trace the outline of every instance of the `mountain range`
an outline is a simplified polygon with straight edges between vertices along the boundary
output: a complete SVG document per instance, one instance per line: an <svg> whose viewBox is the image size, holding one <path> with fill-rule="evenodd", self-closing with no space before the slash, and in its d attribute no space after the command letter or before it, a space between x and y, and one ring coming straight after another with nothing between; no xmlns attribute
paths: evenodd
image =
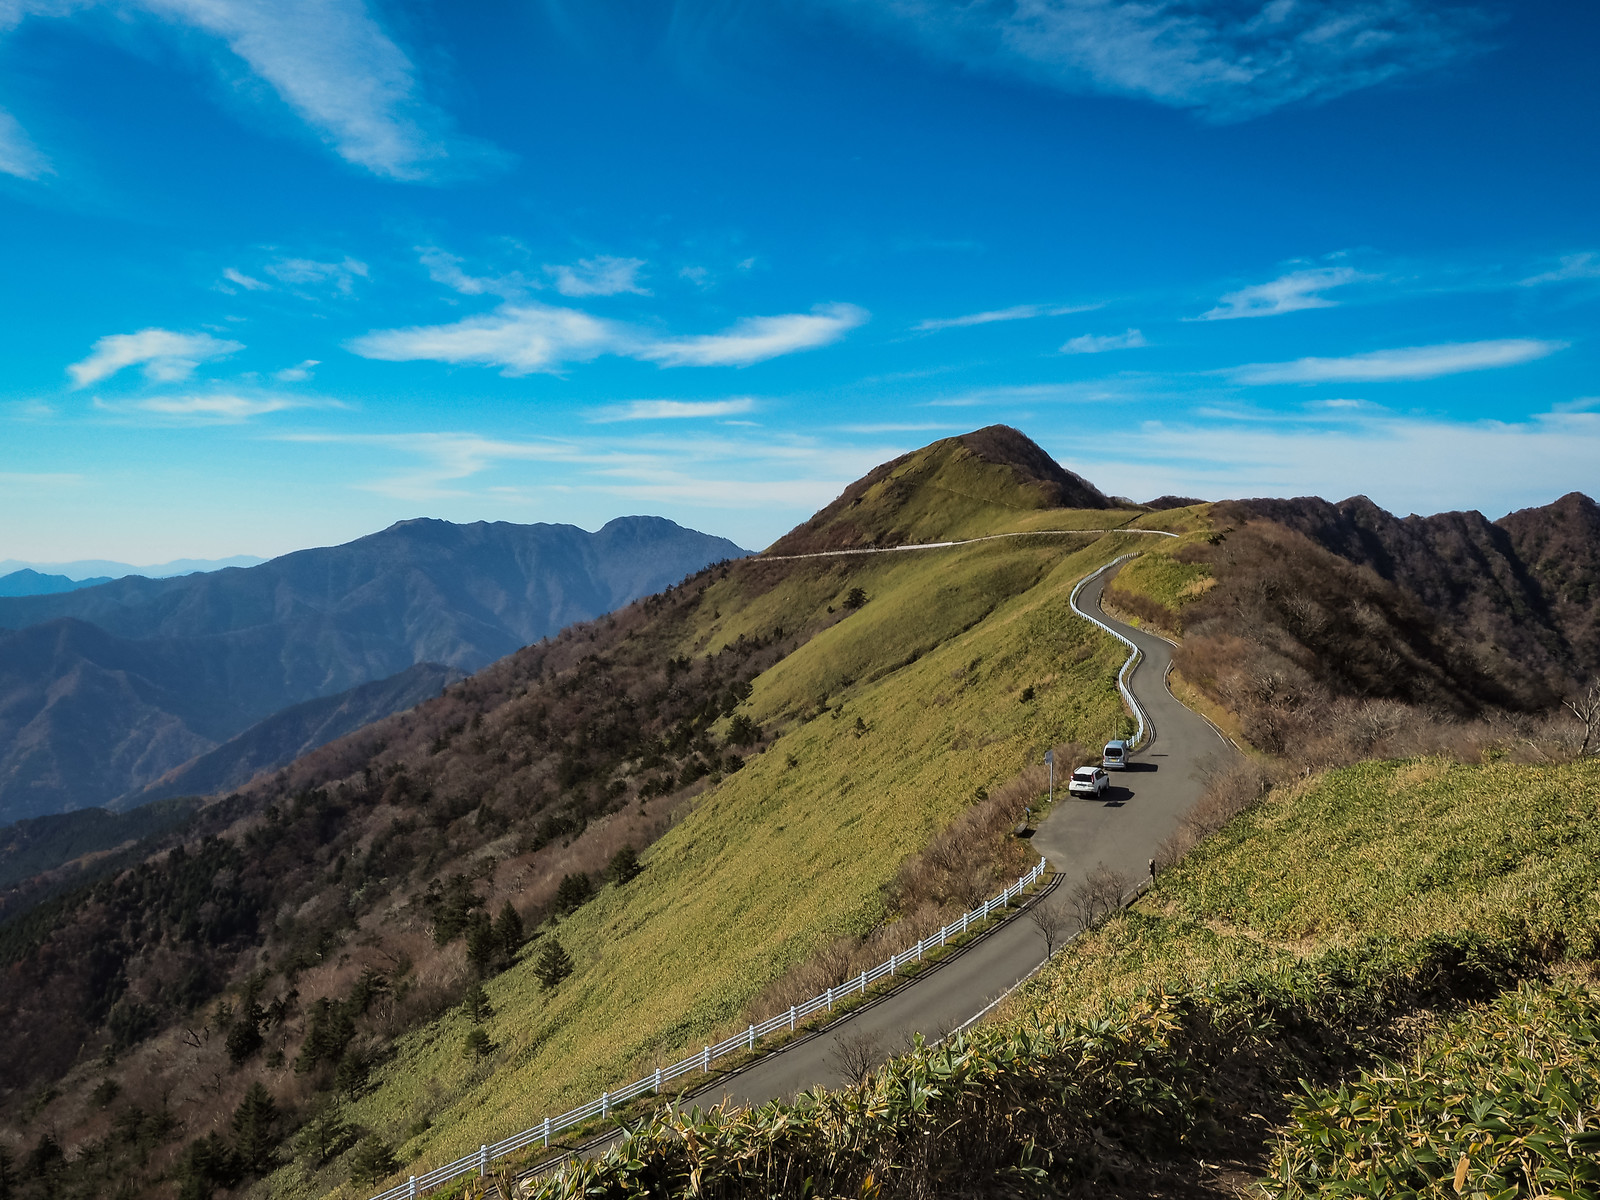
<svg viewBox="0 0 1600 1200"><path fill-rule="evenodd" d="M0 821L172 794L162 777L207 755L188 778L225 788L247 767L268 767L316 743L436 694L441 685L573 623L601 615L713 562L746 554L734 543L652 517L624 517L592 534L569 525L407 521L345 545L295 552L256 566L161 579L134 576L58 594L0 598L0 803ZM333 702L322 709L288 715L217 757L220 746L283 710L310 701ZM351 691L392 678L384 689Z"/></svg>
<svg viewBox="0 0 1600 1200"><path fill-rule="evenodd" d="M0 560L0 576L16 574L20 571L31 571L37 574L64 576L78 587L131 575L159 578L218 570L230 567L250 567L268 560L255 555L235 555L217 559L178 559L158 564L138 565L112 560L90 559L59 562L28 561L13 559ZM18 592L1 594L34 594Z"/></svg>

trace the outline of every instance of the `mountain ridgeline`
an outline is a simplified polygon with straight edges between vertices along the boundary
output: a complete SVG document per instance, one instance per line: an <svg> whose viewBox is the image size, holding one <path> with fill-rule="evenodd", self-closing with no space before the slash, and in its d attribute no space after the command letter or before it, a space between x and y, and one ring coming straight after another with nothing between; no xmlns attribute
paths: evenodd
<svg viewBox="0 0 1600 1200"><path fill-rule="evenodd" d="M1476 511L1396 518L1361 495L1335 504L1316 498L1242 500L1217 506L1218 520L1239 525L1258 519L1293 530L1344 561L1367 569L1414 600L1427 615L1467 646L1478 665L1501 692L1478 698L1525 708L1547 707L1577 679L1600 672L1600 504L1580 493L1571 493L1546 506L1519 510L1492 523Z"/></svg>
<svg viewBox="0 0 1600 1200"><path fill-rule="evenodd" d="M613 610L714 562L747 553L732 543L654 517L626 517L592 534L572 526L411 520L341 546L298 551L256 566L164 579L129 578L58 594L0 599L0 759L0 821L119 802L134 803L200 783L231 786L244 766L273 766L285 760L261 753L269 743L290 755L307 747L282 724L261 732L226 771L214 760L187 784L162 780L289 706L331 698L431 663L431 677L409 676L383 691L343 697L332 706L364 722L387 714L372 705L384 699L405 708L424 698L418 687L474 670L573 623ZM352 728L349 720L324 727L335 736Z"/></svg>

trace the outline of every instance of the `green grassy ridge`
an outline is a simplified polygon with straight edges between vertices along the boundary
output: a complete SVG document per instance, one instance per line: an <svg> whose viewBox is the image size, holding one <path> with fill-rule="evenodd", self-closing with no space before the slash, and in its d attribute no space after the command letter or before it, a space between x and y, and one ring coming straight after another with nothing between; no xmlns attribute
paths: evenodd
<svg viewBox="0 0 1600 1200"><path fill-rule="evenodd" d="M1407 1045L1407 1023L1466 1005L1462 1018L1431 1038L1405 1086L1427 1100L1463 1055L1494 1058L1517 1019L1499 1012L1551 1013L1551 1035L1506 1063L1497 1059L1448 1094L1451 1112L1489 1128L1494 1088L1519 1080L1590 1080L1597 999L1591 986L1533 983L1556 963L1592 972L1600 946L1600 762L1538 768L1417 761L1364 763L1302 782L1242 815L1161 878L1152 894L1068 948L1006 1006L1001 1022L953 1045L896 1059L867 1087L714 1118L665 1115L607 1161L552 1182L546 1196L621 1195L647 1179L670 1195L684 1192L691 1170L729 1195L804 1195L806 1185L852 1193L874 1179L885 1195L1012 1189L1026 1180L1084 1181L1114 1167L1133 1190L1167 1170L1190 1182L1200 1159L1266 1150L1283 1094L1300 1074L1354 1078L1345 1094L1319 1086L1291 1120L1283 1154L1345 1158L1324 1170L1388 1180L1397 1164L1359 1158L1364 1126L1328 1150L1319 1116L1391 1069L1372 1057ZM1552 1171L1579 1172L1593 1156L1572 1146L1554 1148ZM1455 1195L1441 1187L1408 1193L1357 1183L1339 1195ZM1583 1073L1552 1074L1586 1045Z"/></svg>
<svg viewBox="0 0 1600 1200"><path fill-rule="evenodd" d="M783 728L775 742L711 791L645 855L645 873L622 888L608 888L556 930L579 969L553 993L540 993L526 962L489 982L491 1037L500 1047L487 1070L461 1056L466 1019L455 1013L402 1040L369 1094L351 1106L351 1120L394 1134L431 1107L432 1127L400 1147L410 1169L425 1169L574 1106L721 1036L760 988L834 937L871 928L884 914L883 891L902 861L969 804L976 787L1007 780L1056 740L1098 741L1124 719L1113 682L1122 657L1116 644L1071 613L1067 600L1075 580L1122 552L1132 537L1114 534L1094 542L1018 539L904 556L850 560L842 573L811 563L789 564L784 578L753 581L737 565L708 585L683 650L705 651L740 635L800 626L849 586L864 586L871 598L756 680L748 709ZM311 1194L321 1182L289 1168L272 1181L273 1194ZM824 690L844 712L800 720Z"/></svg>

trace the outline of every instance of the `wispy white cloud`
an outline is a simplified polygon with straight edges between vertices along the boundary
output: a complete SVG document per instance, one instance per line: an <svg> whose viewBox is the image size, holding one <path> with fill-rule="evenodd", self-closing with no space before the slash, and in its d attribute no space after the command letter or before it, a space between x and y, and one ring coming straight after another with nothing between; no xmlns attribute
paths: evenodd
<svg viewBox="0 0 1600 1200"><path fill-rule="evenodd" d="M341 157L376 174L402 180L415 180L484 152L452 134L447 118L423 98L412 62L374 20L363 0L137 0L138 5L156 16L215 35L277 92L281 99Z"/></svg>
<svg viewBox="0 0 1600 1200"><path fill-rule="evenodd" d="M1535 286L1553 283L1583 280L1600 279L1600 254L1587 252L1562 257L1557 267L1519 281L1522 286Z"/></svg>
<svg viewBox="0 0 1600 1200"><path fill-rule="evenodd" d="M288 409L306 407L308 402L295 398L261 394L251 395L232 393L201 394L142 398L124 405L101 405L114 410L134 410L193 423L240 423L255 417Z"/></svg>
<svg viewBox="0 0 1600 1200"><path fill-rule="evenodd" d="M281 382L303 382L311 377L312 369L321 364L318 360L308 358L295 366L283 369L274 373L274 379Z"/></svg>
<svg viewBox="0 0 1600 1200"><path fill-rule="evenodd" d="M113 7L123 13L139 11L178 28L197 31L217 39L272 88L287 107L343 159L378 175L401 180L419 180L468 168L501 157L493 149L455 134L447 117L424 97L413 63L376 22L364 0L124 0L114 5L108 0L11 0L0 8L0 33L29 16L67 16L90 7ZM32 179L48 167L17 129L8 131L0 119L0 169Z"/></svg>
<svg viewBox="0 0 1600 1200"><path fill-rule="evenodd" d="M1065 315L1093 311L1104 305L1098 304L1067 306L1031 304L980 312L949 318L936 318L924 319L912 327L915 332L926 332L994 323Z"/></svg>
<svg viewBox="0 0 1600 1200"><path fill-rule="evenodd" d="M1532 339L1501 339L1392 349L1334 358L1309 357L1287 362L1248 364L1225 372L1236 382L1249 385L1334 382L1377 382L1427 379L1452 374L1512 366L1542 358L1567 347L1566 342Z"/></svg>
<svg viewBox="0 0 1600 1200"><path fill-rule="evenodd" d="M187 378L202 361L225 356L244 349L243 344L202 333L181 333L158 328L148 328L129 334L110 335L96 340L89 356L66 368L76 387L81 388L102 380L129 366L143 365L146 377L159 382L172 382Z"/></svg>
<svg viewBox="0 0 1600 1200"><path fill-rule="evenodd" d="M0 110L0 172L28 180L35 180L52 171L49 160L36 148L21 126L12 115L4 110Z"/></svg>
<svg viewBox="0 0 1600 1200"><path fill-rule="evenodd" d="M558 369L563 363L588 361L627 342L627 331L621 326L572 309L530 303L504 306L492 313L471 317L452 324L370 332L347 343L349 349L362 357L386 361L432 361L500 367L504 375L513 376Z"/></svg>
<svg viewBox="0 0 1600 1200"><path fill-rule="evenodd" d="M533 287L518 271L496 276L474 276L466 272L461 258L435 247L417 247L421 263L427 268L431 279L465 295L495 295L508 300L519 298Z"/></svg>
<svg viewBox="0 0 1600 1200"><path fill-rule="evenodd" d="M1195 320L1220 320L1263 317L1309 309L1332 307L1337 303L1320 294L1336 287L1373 278L1346 267L1298 270L1264 284L1249 286L1222 296L1216 306Z"/></svg>
<svg viewBox="0 0 1600 1200"><path fill-rule="evenodd" d="M233 291L236 287L249 291L271 290L271 285L246 274L234 267L228 267L221 273L228 284L232 284L235 288L222 287L226 291Z"/></svg>
<svg viewBox="0 0 1600 1200"><path fill-rule="evenodd" d="M1149 345L1139 329L1131 328L1121 334L1107 335L1083 335L1070 339L1061 348L1062 352L1068 354L1092 354L1124 349L1138 348Z"/></svg>
<svg viewBox="0 0 1600 1200"><path fill-rule="evenodd" d="M656 341L636 348L634 356L666 366L746 366L775 357L832 344L869 319L868 311L850 304L819 305L812 313L746 318L720 334Z"/></svg>
<svg viewBox="0 0 1600 1200"><path fill-rule="evenodd" d="M639 285L638 274L646 264L644 260L633 258L622 258L602 255L569 265L545 265L544 270L554 279L557 292L569 297L604 296L626 293L649 295L649 291Z"/></svg>
<svg viewBox="0 0 1600 1200"><path fill-rule="evenodd" d="M755 410L756 403L753 397L738 397L721 400L707 401L689 401L662 399L632 401L627 404L602 409L590 418L591 423L607 423L642 420L695 419L741 415Z"/></svg>
<svg viewBox="0 0 1600 1200"><path fill-rule="evenodd" d="M973 69L1024 76L1061 89L1130 95L1197 111L1215 120L1243 119L1296 101L1324 99L1436 67L1472 51L1488 21L1480 12L1462 7L1443 8L1400 0L1270 0L1228 5L1162 0L986 0L958 5L939 0L814 0L902 34L935 55Z"/></svg>
<svg viewBox="0 0 1600 1200"><path fill-rule="evenodd" d="M266 265L264 271L283 283L300 286L330 284L341 294L348 295L352 293L356 278L368 278L369 269L366 264L347 256L339 262L322 261L306 258L280 258Z"/></svg>
<svg viewBox="0 0 1600 1200"><path fill-rule="evenodd" d="M927 407L944 408L979 407L1016 410L1041 404L1121 403L1173 398L1169 389L1152 388L1148 376L1120 376L1093 380L1014 385L983 386L926 401ZM1184 388L1180 396L1187 401L1194 400L1195 388Z"/></svg>
<svg viewBox="0 0 1600 1200"><path fill-rule="evenodd" d="M388 361L435 361L500 367L506 376L558 370L563 364L589 361L606 353L668 366L744 366L778 356L830 344L867 319L866 311L850 305L825 305L809 314L746 318L721 334L682 338L663 338L570 308L526 303L503 305L494 312L446 325L375 331L346 343L350 350L364 357Z"/></svg>

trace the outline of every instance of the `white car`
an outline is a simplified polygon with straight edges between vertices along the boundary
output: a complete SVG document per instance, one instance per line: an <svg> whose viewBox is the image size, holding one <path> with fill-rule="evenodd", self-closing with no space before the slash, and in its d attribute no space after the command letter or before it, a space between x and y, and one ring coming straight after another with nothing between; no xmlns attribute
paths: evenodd
<svg viewBox="0 0 1600 1200"><path fill-rule="evenodd" d="M1103 768L1086 766L1073 770L1068 782L1068 790L1070 794L1094 797L1102 796L1110 786L1109 776Z"/></svg>

